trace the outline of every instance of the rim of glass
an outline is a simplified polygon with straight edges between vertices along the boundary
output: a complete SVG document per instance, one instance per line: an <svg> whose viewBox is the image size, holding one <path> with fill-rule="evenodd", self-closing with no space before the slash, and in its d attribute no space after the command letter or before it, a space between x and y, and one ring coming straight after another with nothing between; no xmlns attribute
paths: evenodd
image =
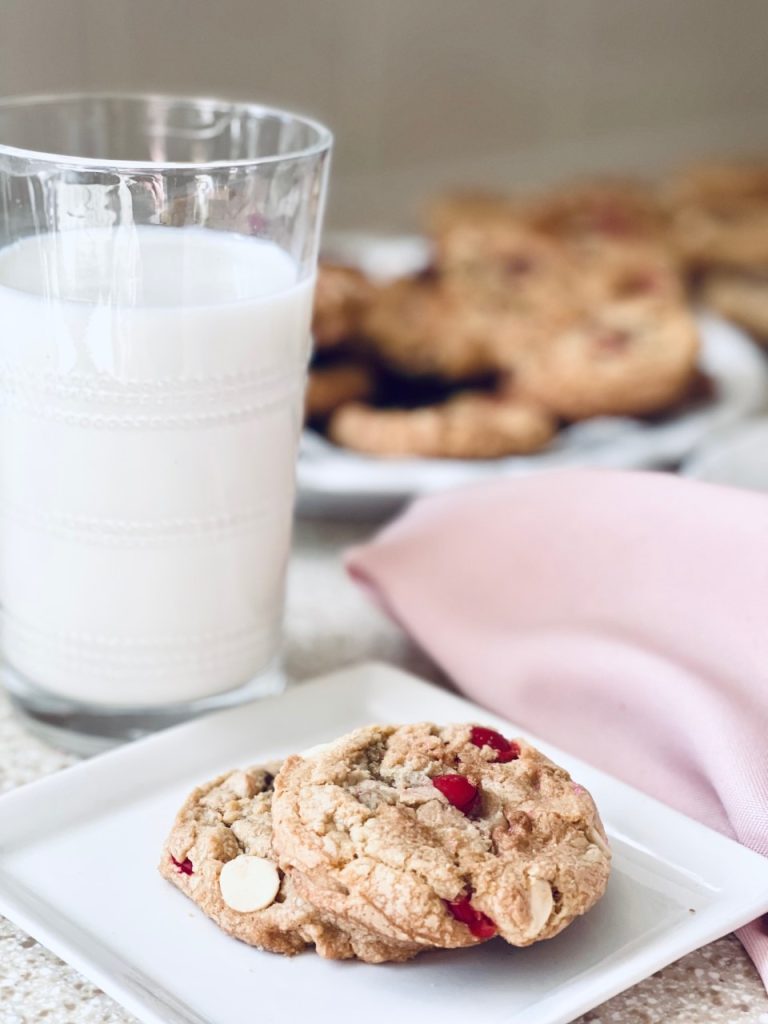
<svg viewBox="0 0 768 1024"><path fill-rule="evenodd" d="M0 96L0 112L7 108L52 104L64 101L97 100L158 101L164 103L199 105L211 104L263 117L270 116L286 122L295 121L310 128L317 134L315 141L304 147L282 153L250 158L196 162L108 159L97 157L83 157L72 154L49 152L6 145L0 139L0 154L73 167L104 170L141 170L146 171L218 169L225 168L245 168L286 161L306 159L330 150L333 142L333 133L324 125L315 119L278 107L217 97L135 91L75 91L63 93L24 94L16 96Z"/></svg>

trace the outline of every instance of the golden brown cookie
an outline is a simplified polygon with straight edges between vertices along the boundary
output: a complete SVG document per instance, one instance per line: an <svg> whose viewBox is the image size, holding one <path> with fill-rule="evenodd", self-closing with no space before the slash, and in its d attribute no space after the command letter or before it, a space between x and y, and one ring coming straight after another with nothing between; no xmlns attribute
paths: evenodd
<svg viewBox="0 0 768 1024"><path fill-rule="evenodd" d="M516 384L522 394L540 403L565 419L578 420L604 415L638 415L659 411L677 402L687 393L695 373L699 346L698 335L692 317L684 307L644 301L625 301L606 305L575 321L569 328L553 337L548 344L530 352L519 368Z"/></svg>
<svg viewBox="0 0 768 1024"><path fill-rule="evenodd" d="M406 376L434 375L453 381L463 381L486 373L513 368L522 350L542 343L560 326L570 321L584 297L577 287L568 264L553 255L547 243L537 248L526 234L525 243L507 261L466 263L457 262L435 279L401 279L380 290L371 305L363 327L372 348L382 361Z"/></svg>
<svg viewBox="0 0 768 1024"><path fill-rule="evenodd" d="M666 197L672 213L672 231L674 243L688 267L694 270L712 267L726 267L747 269L768 264L768 163L713 164L694 168L672 180L666 188Z"/></svg>
<svg viewBox="0 0 768 1024"><path fill-rule="evenodd" d="M768 203L768 160L746 160L714 161L692 166L671 177L664 187L664 194L668 201L703 203L726 201L758 200Z"/></svg>
<svg viewBox="0 0 768 1024"><path fill-rule="evenodd" d="M361 272L353 268L326 263L321 263L318 270L315 292L312 331L317 349L331 348L357 335L372 292L372 286Z"/></svg>
<svg viewBox="0 0 768 1024"><path fill-rule="evenodd" d="M422 950L414 945L386 941L353 924L338 922L332 910L321 914L303 897L288 873L279 868L273 846L271 810L274 780L281 766L276 763L227 773L194 790L180 810L165 845L159 867L161 874L189 897L225 932L251 945L272 952L293 955L313 945L321 956L332 959L358 958L371 962L409 959Z"/></svg>
<svg viewBox="0 0 768 1024"><path fill-rule="evenodd" d="M313 367L309 373L305 402L306 417L310 419L326 417L343 404L354 401L365 401L373 395L376 385L376 377L372 368L362 363L345 362L324 366Z"/></svg>
<svg viewBox="0 0 768 1024"><path fill-rule="evenodd" d="M445 290L480 308L507 312L514 311L532 317L572 304L574 291L578 283L577 268L571 255L564 246L516 222L509 223L471 224L459 226L446 237L438 253L437 267Z"/></svg>
<svg viewBox="0 0 768 1024"><path fill-rule="evenodd" d="M764 343L768 340L768 271L751 273L723 270L709 272L701 282L700 299L707 306L715 310L742 327L758 340Z"/></svg>
<svg viewBox="0 0 768 1024"><path fill-rule="evenodd" d="M485 311L476 309L443 288L439 281L405 278L379 289L364 319L363 330L374 352L388 365L407 375L438 375L450 380L459 380L481 374L495 368L488 337L494 328L494 318Z"/></svg>
<svg viewBox="0 0 768 1024"><path fill-rule="evenodd" d="M294 869L300 890L319 908L332 908L343 918L392 940L449 948L473 945L497 935L520 947L557 934L577 916L586 912L604 893L610 869L610 852L599 816L590 795L564 771L523 740L508 740L494 730L470 725L428 725L374 726L360 729L312 754L287 759L276 783L273 805L275 841L282 863Z"/></svg>
<svg viewBox="0 0 768 1024"><path fill-rule="evenodd" d="M686 302L686 293L679 263L668 247L645 241L623 242L619 243L602 240L595 245L579 246L572 251L572 257L579 276L579 287L585 294L584 309L593 310L607 303L640 300L662 304L676 303L680 304Z"/></svg>
<svg viewBox="0 0 768 1024"><path fill-rule="evenodd" d="M667 231L665 212L654 191L642 183L631 180L605 179L560 187L530 200L526 209L526 220L534 229L564 241L580 243L598 238L625 242L665 238Z"/></svg>
<svg viewBox="0 0 768 1024"><path fill-rule="evenodd" d="M465 392L440 404L409 410L386 410L355 403L341 407L332 417L328 431L330 439L341 446L375 456L471 459L491 459L509 455L528 454L543 449L556 433L556 420L547 410L529 401L475 392Z"/></svg>
<svg viewBox="0 0 768 1024"><path fill-rule="evenodd" d="M491 224L516 220L519 216L519 203L503 193L486 190L463 190L444 194L429 205L426 216L426 226L428 234L439 243L441 239L456 228L468 225Z"/></svg>

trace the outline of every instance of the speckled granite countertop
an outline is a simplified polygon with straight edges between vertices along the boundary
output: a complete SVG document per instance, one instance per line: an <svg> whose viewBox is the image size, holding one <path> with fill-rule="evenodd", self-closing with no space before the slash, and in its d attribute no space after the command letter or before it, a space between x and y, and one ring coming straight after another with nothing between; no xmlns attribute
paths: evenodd
<svg viewBox="0 0 768 1024"><path fill-rule="evenodd" d="M436 670L374 609L344 576L337 554L342 548L366 537L371 529L363 525L299 524L289 586L286 632L287 669L295 678L307 678L362 659L381 658L436 680ZM768 1024L768 999L758 976L737 940L730 935L692 954L579 1019L584 1024ZM129 1024L135 1019L73 970L0 917L0 1024ZM31 738L11 715L6 699L0 693L0 793L71 764L74 759Z"/></svg>

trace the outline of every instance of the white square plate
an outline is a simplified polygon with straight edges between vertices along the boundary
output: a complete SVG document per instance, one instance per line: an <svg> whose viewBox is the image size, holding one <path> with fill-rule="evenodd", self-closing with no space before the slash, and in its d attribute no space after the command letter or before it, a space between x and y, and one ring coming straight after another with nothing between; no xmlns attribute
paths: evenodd
<svg viewBox="0 0 768 1024"><path fill-rule="evenodd" d="M364 665L291 689L280 697L229 710L139 741L0 798L0 910L94 981L142 1020L154 1024L241 1024L242 1020L286 1024L306 1020L327 1024L365 1019L366 1024L384 1024L426 1016L446 1024L458 1024L478 1016L504 1024L562 1024L695 948L768 911L768 861L544 743L533 740L591 790L603 815L616 857L607 894L593 911L553 940L519 951L497 941L471 950L429 953L405 965L375 966L328 962L310 953L290 959L259 952L225 936L155 871L161 845L178 807L192 786L226 769L304 749L365 723L427 720L488 722L516 735L522 731L462 699L383 665Z"/></svg>

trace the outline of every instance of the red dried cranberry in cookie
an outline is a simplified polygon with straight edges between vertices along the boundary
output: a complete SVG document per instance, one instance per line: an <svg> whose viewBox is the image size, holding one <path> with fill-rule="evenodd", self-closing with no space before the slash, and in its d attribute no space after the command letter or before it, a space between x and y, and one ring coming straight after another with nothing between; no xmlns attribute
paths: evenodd
<svg viewBox="0 0 768 1024"><path fill-rule="evenodd" d="M175 857L171 856L171 860L179 872L180 873L190 876L194 873L193 865L190 859L186 857L184 861L178 861Z"/></svg>
<svg viewBox="0 0 768 1024"><path fill-rule="evenodd" d="M632 337L629 332L621 330L607 330L596 335L593 340L594 348L597 354L608 356L624 354L630 345Z"/></svg>
<svg viewBox="0 0 768 1024"><path fill-rule="evenodd" d="M452 805L465 814L469 814L475 807L478 796L478 788L464 776L459 774L444 774L432 778L432 783L446 798Z"/></svg>
<svg viewBox="0 0 768 1024"><path fill-rule="evenodd" d="M513 276L520 276L528 274L534 267L533 261L528 257L522 254L517 255L509 258L506 262L505 267L508 273Z"/></svg>
<svg viewBox="0 0 768 1024"><path fill-rule="evenodd" d="M497 927L491 918L471 905L470 896L464 896L455 901L444 901L449 912L453 917L466 925L473 936L482 939L489 939L495 936L497 932Z"/></svg>
<svg viewBox="0 0 768 1024"><path fill-rule="evenodd" d="M659 280L657 276L649 272L638 272L628 276L620 283L619 290L620 295L628 297L647 294L656 291L659 285Z"/></svg>
<svg viewBox="0 0 768 1024"><path fill-rule="evenodd" d="M520 754L520 747L515 743L508 740L496 731L488 728L475 726L470 731L470 742L477 747L489 746L497 752L496 761L504 763L517 759Z"/></svg>
<svg viewBox="0 0 768 1024"><path fill-rule="evenodd" d="M613 236L626 236L633 233L632 224L626 213L618 207L609 204L600 209L596 209L593 219L593 227L599 232Z"/></svg>

